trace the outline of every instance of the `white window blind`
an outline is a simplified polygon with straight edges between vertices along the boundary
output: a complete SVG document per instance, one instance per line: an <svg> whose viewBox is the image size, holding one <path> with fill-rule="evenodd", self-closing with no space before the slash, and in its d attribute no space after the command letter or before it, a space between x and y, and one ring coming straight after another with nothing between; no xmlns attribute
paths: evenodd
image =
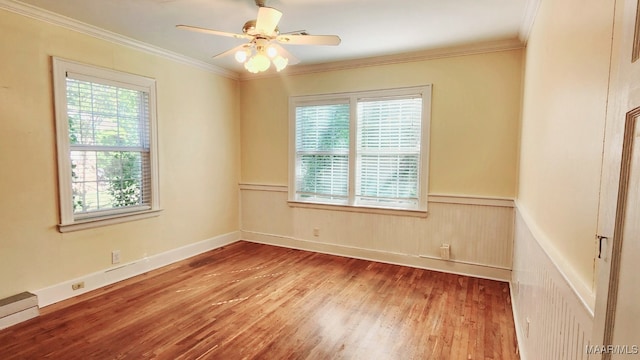
<svg viewBox="0 0 640 360"><path fill-rule="evenodd" d="M151 206L149 119L148 113L149 103L149 94L143 91L99 83L98 81L80 80L85 77L67 73L66 87L72 183L73 211L77 218L89 215L96 212L125 207Z"/></svg>
<svg viewBox="0 0 640 360"><path fill-rule="evenodd" d="M290 200L296 202L335 204L351 206L426 211L428 147L428 133L431 86L354 93L296 97L292 98L292 146L295 150L290 168L295 170L291 178L294 190L290 192Z"/></svg>
<svg viewBox="0 0 640 360"><path fill-rule="evenodd" d="M358 99L357 142L356 201L365 204L388 206L417 207L419 199L419 176L421 143L422 99L416 96L398 99Z"/></svg>
<svg viewBox="0 0 640 360"><path fill-rule="evenodd" d="M296 106L296 125L296 193L299 198L310 200L315 199L329 201L343 202L348 198L349 148L349 129L350 117L348 104L330 104L326 105Z"/></svg>

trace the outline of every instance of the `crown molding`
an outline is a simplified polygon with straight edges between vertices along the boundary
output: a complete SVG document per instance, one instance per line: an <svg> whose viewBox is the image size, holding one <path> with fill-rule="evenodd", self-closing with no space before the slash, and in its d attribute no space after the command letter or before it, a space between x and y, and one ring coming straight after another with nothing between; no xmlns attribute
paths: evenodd
<svg viewBox="0 0 640 360"><path fill-rule="evenodd" d="M0 0L0 8L14 13L68 29L103 40L164 58L173 61L214 73L221 76L235 80L239 79L238 73L174 52L149 44L85 23L79 21L74 19L15 0Z"/></svg>
<svg viewBox="0 0 640 360"><path fill-rule="evenodd" d="M15 0L0 0L0 8L14 13L82 33L93 37L171 60L180 63L198 68L234 80L246 80L271 77L308 74L321 72L351 69L372 66L406 63L434 59L470 55L517 49L525 46L536 15L540 0L527 0L527 5L519 33L520 38L479 43L382 56L305 65L291 66L281 73L271 72L256 74L233 71L131 38L46 10Z"/></svg>
<svg viewBox="0 0 640 360"><path fill-rule="evenodd" d="M304 65L298 65L287 68L280 73L275 72L270 72L254 74L244 72L239 74L240 80L250 80L260 78L307 74L330 71L343 70L365 67L413 62L435 59L470 55L510 50L523 48L524 44L517 38L502 40L478 43L412 52L381 56L325 63Z"/></svg>
<svg viewBox="0 0 640 360"><path fill-rule="evenodd" d="M540 5L541 0L527 0L526 3L525 12L524 12L519 31L519 38L522 43L526 45L527 42L534 24L538 9Z"/></svg>

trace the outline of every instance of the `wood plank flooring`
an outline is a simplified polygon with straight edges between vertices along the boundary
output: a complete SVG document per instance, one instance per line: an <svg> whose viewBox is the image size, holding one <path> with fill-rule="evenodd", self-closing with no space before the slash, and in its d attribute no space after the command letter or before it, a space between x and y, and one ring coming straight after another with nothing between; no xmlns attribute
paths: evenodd
<svg viewBox="0 0 640 360"><path fill-rule="evenodd" d="M519 359L507 283L245 242L239 242L42 309L40 317L0 331L0 359L378 359Z"/></svg>

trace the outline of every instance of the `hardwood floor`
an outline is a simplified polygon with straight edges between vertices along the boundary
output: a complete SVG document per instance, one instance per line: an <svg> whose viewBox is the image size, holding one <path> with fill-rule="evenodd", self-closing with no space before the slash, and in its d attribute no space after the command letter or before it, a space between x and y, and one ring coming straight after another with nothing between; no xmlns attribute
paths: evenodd
<svg viewBox="0 0 640 360"><path fill-rule="evenodd" d="M519 359L507 283L289 249L244 242L239 242L42 309L40 317L0 331L0 358L5 359L315 359Z"/></svg>

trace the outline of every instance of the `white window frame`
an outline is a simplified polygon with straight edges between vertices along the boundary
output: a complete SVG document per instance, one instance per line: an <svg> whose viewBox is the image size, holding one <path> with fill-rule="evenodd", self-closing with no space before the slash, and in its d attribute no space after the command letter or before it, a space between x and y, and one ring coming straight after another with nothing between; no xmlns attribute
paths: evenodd
<svg viewBox="0 0 640 360"><path fill-rule="evenodd" d="M157 216L161 210L159 199L159 182L157 149L156 83L154 79L104 68L84 64L64 59L53 57L53 82L56 128L59 192L60 222L58 228L60 232L66 232L80 230ZM148 105L149 129L150 176L151 202L150 206L126 207L109 211L99 211L92 215L75 216L73 210L71 151L69 136L69 128L67 102L67 73L73 73L75 77L82 77L97 82L146 92L149 96Z"/></svg>
<svg viewBox="0 0 640 360"><path fill-rule="evenodd" d="M290 206L299 207L349 211L416 216L424 217L427 213L428 203L429 155L432 84L420 86L368 91L298 96L290 96L289 101L289 175L288 202ZM357 109L358 99L405 97L419 94L422 98L422 113L419 171L418 205L410 208L374 205L367 203L357 203L355 193L356 189L357 133ZM296 173L298 168L296 152L296 107L303 106L345 103L350 104L349 145L349 158L348 201L342 202L308 200L297 198L297 190Z"/></svg>

